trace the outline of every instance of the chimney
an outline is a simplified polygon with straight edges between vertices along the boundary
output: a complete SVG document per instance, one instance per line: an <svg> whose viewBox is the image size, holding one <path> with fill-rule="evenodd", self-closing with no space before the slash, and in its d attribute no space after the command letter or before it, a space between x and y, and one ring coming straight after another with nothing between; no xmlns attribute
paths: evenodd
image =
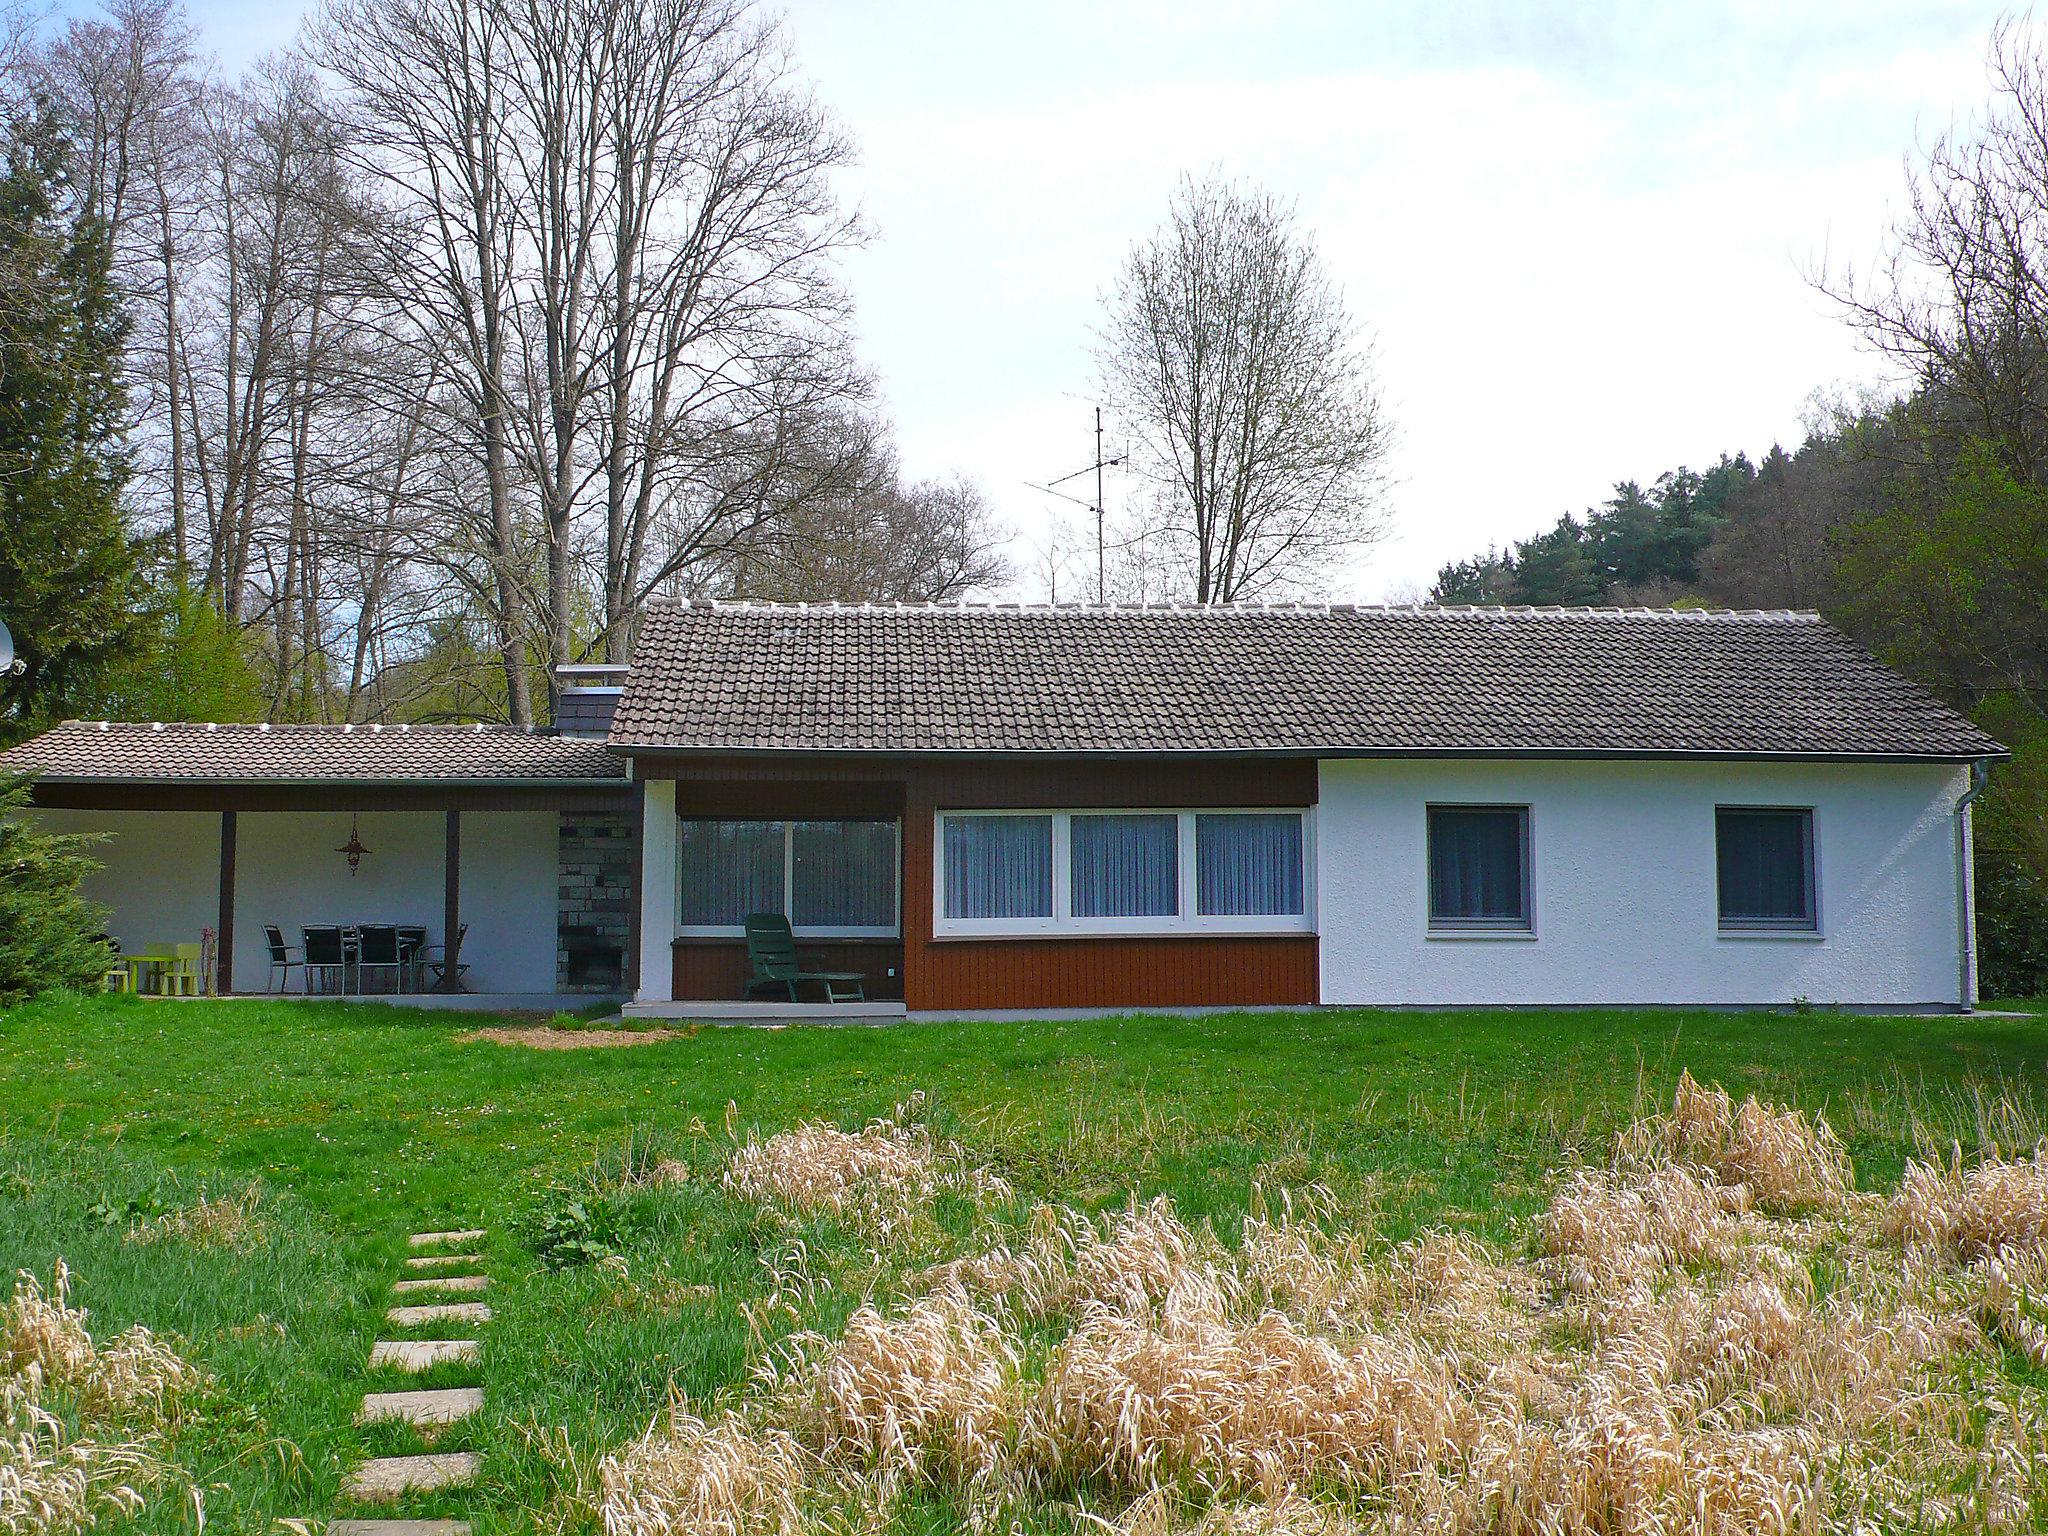
<svg viewBox="0 0 2048 1536"><path fill-rule="evenodd" d="M608 735L613 715L623 691L628 668L624 665L596 664L570 664L555 668L557 701L555 728L557 735L601 739Z"/></svg>

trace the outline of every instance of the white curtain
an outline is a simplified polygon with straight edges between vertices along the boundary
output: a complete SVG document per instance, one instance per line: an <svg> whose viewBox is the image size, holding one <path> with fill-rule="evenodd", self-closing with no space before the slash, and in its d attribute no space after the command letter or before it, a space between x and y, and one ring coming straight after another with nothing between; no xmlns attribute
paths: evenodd
<svg viewBox="0 0 2048 1536"><path fill-rule="evenodd" d="M1070 822L1072 915L1079 917L1173 916L1178 913L1179 817L1173 814L1128 814L1124 815L1074 815Z"/></svg>
<svg viewBox="0 0 2048 1536"><path fill-rule="evenodd" d="M749 914L784 911L784 828L781 822L683 819L679 831L679 922L686 927L739 927Z"/></svg>
<svg viewBox="0 0 2048 1536"><path fill-rule="evenodd" d="M1198 913L1207 916L1266 916L1299 915L1304 912L1302 819L1296 814L1247 813L1207 813L1196 816Z"/></svg>
<svg viewBox="0 0 2048 1536"><path fill-rule="evenodd" d="M895 823L888 821L804 821L792 823L792 923L795 928L894 928L897 923Z"/></svg>
<svg viewBox="0 0 2048 1536"><path fill-rule="evenodd" d="M1052 817L1045 815L955 816L944 819L945 914L954 919L1044 918L1052 915Z"/></svg>

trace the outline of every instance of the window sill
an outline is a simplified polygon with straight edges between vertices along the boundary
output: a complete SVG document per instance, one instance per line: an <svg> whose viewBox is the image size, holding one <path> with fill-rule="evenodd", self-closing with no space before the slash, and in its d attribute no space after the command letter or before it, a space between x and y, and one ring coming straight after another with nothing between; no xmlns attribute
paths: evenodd
<svg viewBox="0 0 2048 1536"><path fill-rule="evenodd" d="M845 945L895 944L902 942L900 933L810 935L798 930L793 936L795 943L807 947L823 947ZM672 940L673 947L718 946L728 947L747 943L743 930L735 930L729 934L692 933L676 935Z"/></svg>
<svg viewBox="0 0 2048 1536"><path fill-rule="evenodd" d="M1429 928L1424 935L1428 941L1489 941L1534 942L1538 937L1531 928Z"/></svg>
<svg viewBox="0 0 2048 1536"><path fill-rule="evenodd" d="M1826 935L1815 929L1719 929L1716 936L1722 940L1745 941L1771 941L1822 942Z"/></svg>
<svg viewBox="0 0 2048 1536"><path fill-rule="evenodd" d="M987 942L1159 940L1164 939L1212 940L1288 938L1311 939L1317 937L1315 929L1302 927L1212 928L1183 928L1135 930L1126 928L1067 928L976 932L940 931L934 933L929 941L937 944Z"/></svg>

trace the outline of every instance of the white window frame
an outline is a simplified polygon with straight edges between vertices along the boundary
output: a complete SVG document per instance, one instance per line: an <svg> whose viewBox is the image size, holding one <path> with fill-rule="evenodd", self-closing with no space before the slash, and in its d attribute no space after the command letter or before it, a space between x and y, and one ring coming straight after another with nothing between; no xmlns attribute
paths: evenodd
<svg viewBox="0 0 2048 1536"><path fill-rule="evenodd" d="M1064 808L944 808L936 811L933 832L933 936L938 939L1043 937L1048 936L1295 936L1315 933L1315 819L1313 807L1225 806L1190 808L1151 806L1088 806ZM995 816L1052 818L1052 915L1041 918L953 918L946 914L945 822L950 818ZM1173 815L1178 827L1178 911L1173 915L1102 917L1076 916L1071 909L1071 827L1074 816ZM1197 818L1201 815L1296 815L1302 824L1301 914L1230 916L1198 914Z"/></svg>
<svg viewBox="0 0 2048 1536"><path fill-rule="evenodd" d="M783 866L782 914L791 920L793 936L800 940L829 939L900 939L903 896L902 823L900 818L861 816L824 816L778 817L680 815L678 821L720 822L761 821L782 826ZM793 915L794 877L794 827L797 823L822 821L886 823L892 828L891 858L894 872L896 921L887 926L796 926ZM686 924L677 922L676 936L687 938L744 938L746 932L741 924L723 925ZM675 869L678 914L682 911L681 888L683 869L679 838Z"/></svg>

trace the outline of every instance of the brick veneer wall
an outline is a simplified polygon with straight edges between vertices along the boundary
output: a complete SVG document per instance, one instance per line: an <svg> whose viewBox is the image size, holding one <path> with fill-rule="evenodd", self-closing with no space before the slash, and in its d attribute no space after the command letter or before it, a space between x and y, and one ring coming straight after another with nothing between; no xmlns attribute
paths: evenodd
<svg viewBox="0 0 2048 1536"><path fill-rule="evenodd" d="M560 991L617 992L619 983L584 983L572 989L567 978L569 955L563 931L575 928L595 929L599 942L616 945L623 965L629 940L632 893L631 819L626 813L599 811L565 811L560 814L558 836L558 920L557 987Z"/></svg>

